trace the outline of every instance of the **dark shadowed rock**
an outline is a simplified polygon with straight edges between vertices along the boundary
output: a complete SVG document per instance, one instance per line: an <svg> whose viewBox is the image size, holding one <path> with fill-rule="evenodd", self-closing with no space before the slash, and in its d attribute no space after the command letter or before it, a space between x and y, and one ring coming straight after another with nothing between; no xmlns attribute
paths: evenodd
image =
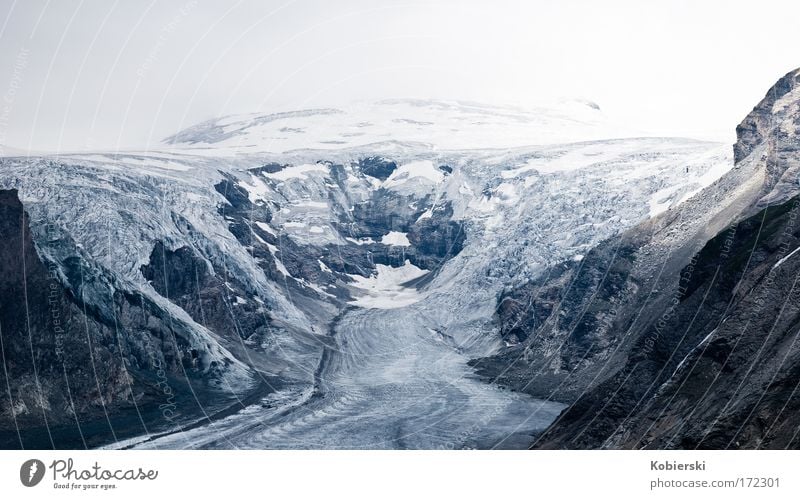
<svg viewBox="0 0 800 499"><path fill-rule="evenodd" d="M397 168L397 164L393 161L387 160L381 157L374 156L363 158L358 161L358 168L365 174L381 180L386 180Z"/></svg>
<svg viewBox="0 0 800 499"><path fill-rule="evenodd" d="M717 228L698 249L696 241L669 248L672 256L661 266L657 280L642 271L648 261L647 245L670 234L669 225L649 222L629 233L647 236L633 247L638 262L633 268L634 284L640 291L632 294L613 292L603 306L615 311L610 337L620 344L606 363L614 366L581 391L577 399L539 439L538 448L799 448L796 424L800 408L796 396L800 359L797 337L800 312L797 308L795 279L800 265L793 252L800 246L797 189L799 72L794 70L777 84L737 129L739 139L735 147L738 166L714 186L739 185L739 199L712 219ZM691 202L681 208L684 217L701 217L707 214ZM637 313L635 321L619 319L625 313ZM708 193L716 204L730 199ZM591 346L604 346L595 340Z"/></svg>
<svg viewBox="0 0 800 499"><path fill-rule="evenodd" d="M11 388L0 394L0 438L3 448L84 448L151 431L172 428L228 400L233 394L223 395L216 391L217 377L225 366L212 355L207 344L197 342L192 326L138 291L123 288L101 269L83 259L81 250L55 227L46 229L48 240L39 242L33 240L27 215L14 190L2 190L0 194L0 286L0 332L4 369L0 374L0 384ZM65 247L74 255L58 264L41 257L37 249L38 244L47 244L50 248ZM192 285L191 273L184 276L167 275L182 298ZM184 271L191 260L182 251L180 256L170 255L171 263L182 262ZM155 272L166 270L157 264L148 267L156 281ZM219 322L210 307L207 311L210 323Z"/></svg>

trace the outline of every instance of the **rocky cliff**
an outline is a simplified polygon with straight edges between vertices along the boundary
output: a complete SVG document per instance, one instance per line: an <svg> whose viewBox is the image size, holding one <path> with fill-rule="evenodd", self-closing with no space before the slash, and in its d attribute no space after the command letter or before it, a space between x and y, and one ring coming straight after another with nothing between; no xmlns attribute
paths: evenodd
<svg viewBox="0 0 800 499"><path fill-rule="evenodd" d="M522 359L535 359L523 365L535 368L548 362L544 373L560 375L558 384L551 387L553 396L572 403L536 443L537 448L798 448L796 391L800 361L796 339L800 332L795 304L796 249L800 246L797 223L798 189L797 177L800 118L800 71L794 71L782 78L738 128L735 169L678 209L634 228L617 240L605 242L595 249L596 258L571 271L567 279L576 285L551 301L550 307L571 309L580 304L578 320L549 315L543 326L531 328ZM484 360L484 375L494 375L528 391L539 374L534 372L529 383L521 370L498 371L496 362ZM500 316L500 320L532 325L535 314L523 310ZM534 294L518 291L508 299L546 300L540 285ZM553 355L537 345L558 332Z"/></svg>
<svg viewBox="0 0 800 499"><path fill-rule="evenodd" d="M88 447L110 435L126 436L147 431L147 427L170 426L169 417L159 418L158 413L177 414L178 405L185 409L187 400L179 395L209 372L209 365L203 366L203 350L189 345L185 325L173 321L154 303L141 296L115 289L115 283L79 257L81 251L53 227L46 228L49 245L70 247L76 255L60 265L40 254L31 232L29 217L18 197L18 191L0 190L0 294L0 333L3 369L0 373L0 384L5 387L0 430L4 447ZM95 294L92 301L87 300L87 294Z"/></svg>

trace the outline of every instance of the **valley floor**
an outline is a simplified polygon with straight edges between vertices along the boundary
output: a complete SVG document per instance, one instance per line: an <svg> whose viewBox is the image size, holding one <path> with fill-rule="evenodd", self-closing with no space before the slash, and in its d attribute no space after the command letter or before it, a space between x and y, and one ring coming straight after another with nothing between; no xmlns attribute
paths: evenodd
<svg viewBox="0 0 800 499"><path fill-rule="evenodd" d="M527 448L534 438L551 423L563 408L562 404L535 399L478 381L466 363L468 359L441 333L430 327L424 315L406 308L386 309L367 309L347 308L332 331L336 346L323 354L312 388L288 389L271 394L236 414L190 430L144 441L122 443L141 448L225 448L400 449Z"/></svg>

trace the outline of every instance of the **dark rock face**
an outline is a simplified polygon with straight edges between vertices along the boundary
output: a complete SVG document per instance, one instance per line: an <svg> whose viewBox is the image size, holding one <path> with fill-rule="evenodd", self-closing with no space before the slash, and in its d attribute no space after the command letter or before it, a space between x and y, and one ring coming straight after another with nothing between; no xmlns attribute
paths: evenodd
<svg viewBox="0 0 800 499"><path fill-rule="evenodd" d="M429 196L421 200L408 196L397 195L381 188L367 202L356 205L349 223L341 225L340 232L359 238L369 238L379 241L383 235L393 231L407 233L411 246L399 249L380 244L369 245L372 262L388 265L402 265L405 258L418 267L429 270L436 270L447 260L458 254L462 250L466 236L463 223L451 220L452 208L448 202L433 207L431 218L419 219L431 206L433 201Z"/></svg>
<svg viewBox="0 0 800 499"><path fill-rule="evenodd" d="M795 422L800 415L800 402L793 397L800 370L800 346L796 342L800 317L794 284L800 263L791 253L800 246L800 225L796 222L800 208L800 198L766 209L715 236L681 271L681 299L644 335L638 338L624 367L570 407L542 438L542 447L701 448L799 448Z"/></svg>
<svg viewBox="0 0 800 499"><path fill-rule="evenodd" d="M351 279L344 274L368 276L375 272L375 265L402 266L406 260L422 269L435 271L463 249L466 234L463 222L452 220L453 210L449 201L436 203L431 193L419 197L382 188L371 191L366 199L352 200L348 184L348 173L342 165L325 162L317 162L328 170L328 179L334 183L326 184L328 200L331 206L331 225L348 244L301 245L294 238L265 231L258 223L270 223L273 213L282 209L277 203L251 202L247 192L234 177L226 176L214 187L228 201L218 209L227 220L229 229L241 244L248 248L268 278L283 283L294 296L323 299L341 305L350 299L345 286ZM352 164L355 173L386 180L397 168L396 162L382 157L365 157ZM381 239L391 232L407 233L410 246L395 246L381 243ZM254 175L279 171L284 167L276 163L247 170ZM298 283L299 279L315 283L327 289L323 296ZM260 177L266 183L274 182L268 177ZM287 278L279 268L283 268L292 278ZM324 272L320 263L333 272ZM422 217L429 210L430 216Z"/></svg>
<svg viewBox="0 0 800 499"><path fill-rule="evenodd" d="M682 327L697 346L691 349L676 347L677 352L686 354L678 359L665 359L662 351L659 359L670 375L659 391L643 407L643 412L613 439L616 445L627 447L736 448L799 448L796 421L800 415L800 403L794 396L800 373L800 346L797 342L800 313L798 309L796 279L800 265L792 253L800 244L800 197L786 203L765 209L712 239L698 255L687 288L687 297L677 309L675 324ZM689 314L697 319L689 323Z"/></svg>
<svg viewBox="0 0 800 499"><path fill-rule="evenodd" d="M474 360L472 364L482 376L535 396L570 403L591 385L603 376L617 350L626 348L620 330L630 327L635 318L628 305L635 300L642 281L632 270L636 260L635 249L639 243L638 234L632 233L600 245L589 252L581 262L570 262L554 267L537 279L500 297L497 313L501 333L510 348L494 357Z"/></svg>
<svg viewBox="0 0 800 499"><path fill-rule="evenodd" d="M276 173L282 170L288 166L277 163L268 163L263 166L249 169L251 172L260 173L262 172L267 173Z"/></svg>
<svg viewBox="0 0 800 499"><path fill-rule="evenodd" d="M40 257L30 231L28 218L15 190L0 191L0 319L0 335L4 368L0 375L0 385L10 388L0 394L0 441L3 448L81 448L176 425L179 417L194 414L211 388L208 384L221 366L209 358L206 346L190 340L189 327L143 295L119 289L103 272L82 259L79 248L73 248L75 255L59 266ZM54 229L49 245L72 245Z"/></svg>
<svg viewBox="0 0 800 499"><path fill-rule="evenodd" d="M393 161L387 160L380 157L367 157L359 160L358 163L358 168L365 174L381 180L386 180L397 168L397 164Z"/></svg>
<svg viewBox="0 0 800 499"><path fill-rule="evenodd" d="M773 107L776 102L790 92L800 84L800 71L794 70L783 77L772 87L765 97L741 123L736 127L737 141L734 146L735 162L739 162L751 154L757 146L775 135L775 122Z"/></svg>
<svg viewBox="0 0 800 499"><path fill-rule="evenodd" d="M4 368L0 375L2 385L11 389L3 390L0 423L3 440L10 446L42 446L47 448L64 443L57 431L65 425L76 425L78 421L87 422L132 406L134 400L144 403L157 398L158 390L144 381L139 372L148 368L152 361L174 372L179 358L169 344L162 344L169 332L154 320L150 332L159 335L151 339L151 348L128 341L125 334L96 310L86 309L80 301L80 288L66 288L57 267L42 260L37 253L30 231L28 219L15 190L0 191L0 296L0 332ZM124 294L113 294L107 298L120 315L129 314L132 308L142 312L141 304L132 304ZM76 260L70 269L77 280L89 281L97 278ZM40 432L36 437L24 431L19 439L13 429L42 428L52 427L52 431ZM106 424L105 433L114 431Z"/></svg>
<svg viewBox="0 0 800 499"><path fill-rule="evenodd" d="M263 304L250 298L243 284L233 275L225 269L215 269L190 248L182 247L173 251L167 249L159 241L154 248L148 265L142 267L141 271L158 293L167 298L187 312L195 322L205 326L222 336L231 338L236 341L247 340L255 346L261 343L268 335L269 327L269 315ZM194 349L191 354L195 363L197 358L198 352Z"/></svg>
<svg viewBox="0 0 800 499"><path fill-rule="evenodd" d="M330 276L322 275L318 260L331 263L331 268L336 267L352 273L363 273L356 260L347 260L351 266L346 269L334 264L330 249L311 246L301 246L289 237L279 238L260 227L258 223L269 223L272 219L272 207L259 203L251 202L246 191L233 178L229 177L215 185L215 189L222 194L229 204L219 206L218 210L227 220L229 230L243 246L247 247L265 275L273 281L282 283L293 296L318 296L312 291L299 285L295 279L287 279L280 269L284 267L291 276L323 284L332 284L336 281ZM260 338L267 329L267 320L263 311L257 306L244 314L252 318L247 322L256 329L250 329L237 325L241 335L248 337L254 333ZM222 296L231 294L218 286L223 282L218 277L214 280L217 291L209 292L216 297L214 301L227 311L223 316L229 325L232 316L238 317L242 309L238 307L234 316ZM211 269L217 274L234 283L239 292L232 294L246 300L248 294L242 285L236 284L235 276L225 269ZM187 298L185 305L190 308L197 307ZM267 245L276 248L276 254L272 253ZM216 328L225 328L220 323ZM250 170L257 173L260 169ZM190 310L190 315L195 316Z"/></svg>
<svg viewBox="0 0 800 499"><path fill-rule="evenodd" d="M452 214L452 209L449 204L438 206L433 210L434 215L430 218L420 221L410 228L408 238L416 252L408 258L416 265L425 269L435 269L439 267L446 261L462 251L466 237L466 233L463 223L448 219Z"/></svg>
<svg viewBox="0 0 800 499"><path fill-rule="evenodd" d="M737 167L722 179L716 190L726 185L746 185L753 175L764 179L716 215L716 223L727 220L699 249L691 238L678 245L666 245L668 256L657 266L650 250L675 229L662 216L597 247L594 253L608 253L595 261L587 258L569 280L570 290L591 301L589 321L581 319L557 347L560 359L558 372L575 366L578 380L590 375L591 382L566 382L568 388L544 384L545 388L577 397L535 445L540 448L799 448L796 424L800 407L796 397L800 360L796 339L800 317L796 305L795 280L800 264L793 252L800 246L796 173L797 149L797 91L799 70L782 78L738 128ZM550 320L546 307L531 307L529 312L516 307L500 308L502 326L519 338L526 326ZM534 327L523 342L533 360L522 365L536 367L554 356L543 354L542 339L553 329ZM709 206L693 200L666 217L680 220L696 216ZM617 246L630 249L633 259L629 271L613 272L620 259L608 249ZM514 301L542 300L546 285L515 293ZM515 388L526 388L521 369L511 369L506 382ZM576 301L567 293L549 301L571 311ZM486 376L500 372L496 359L482 360ZM604 275L600 288L586 286L583 275ZM600 369L585 365L585 360L603 360ZM533 371L526 383L537 384L539 372ZM753 168L752 173L739 172L739 168ZM569 364L578 352L579 364ZM604 315L610 320L606 323L596 321ZM505 353L507 363L514 350ZM574 349L582 344L592 349Z"/></svg>

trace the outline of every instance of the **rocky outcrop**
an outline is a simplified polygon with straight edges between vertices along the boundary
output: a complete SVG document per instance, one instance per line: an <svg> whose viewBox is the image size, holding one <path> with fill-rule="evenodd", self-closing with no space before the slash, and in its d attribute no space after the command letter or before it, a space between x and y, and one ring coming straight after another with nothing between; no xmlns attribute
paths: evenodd
<svg viewBox="0 0 800 499"><path fill-rule="evenodd" d="M704 246L679 273L679 289L671 304L662 310L657 322L637 336L621 369L579 398L541 438L540 447L598 448L781 448L798 446L794 426L800 406L794 396L800 362L800 349L796 343L800 316L795 305L793 281L800 266L792 252L800 246L800 228L796 222L800 200L796 198L787 203L768 208L723 231Z"/></svg>
<svg viewBox="0 0 800 499"><path fill-rule="evenodd" d="M406 260L420 268L435 272L463 249L466 236L463 221L453 219L454 214L450 201L437 202L430 192L398 192L381 187L375 188L366 193L359 191L374 180L385 181L397 168L397 162L378 156L367 156L353 162L348 169L340 164L317 162L326 172L321 178L306 179L302 188L311 191L299 193L305 198L320 195L326 202L314 201L326 209L324 222L336 231L335 238L322 244L304 244L301 238L277 234L269 225L273 220L273 212L300 210L292 206L299 194L283 180L275 180L267 174L279 173L283 167L275 164L249 169L249 173L278 193L269 204L263 199L251 199L241 181L227 174L214 188L228 201L218 209L227 221L229 229L241 244L247 247L267 276L274 281L283 282L292 295L325 300L341 306L351 298L346 287L351 280L350 275L371 276L378 264L395 267L402 266ZM399 233L409 241L399 244L383 243L382 238L391 233ZM315 283L316 289L302 284Z"/></svg>
<svg viewBox="0 0 800 499"><path fill-rule="evenodd" d="M597 377L603 374L615 348L621 346L618 330L631 320L623 303L633 300L642 283L640 277L631 272L636 262L636 238L629 235L611 244L603 244L592 250L579 262L571 262L556 266L538 279L501 297L497 315L508 348L495 357L475 360L473 364L482 376L541 398L548 398L567 403L574 401Z"/></svg>
<svg viewBox="0 0 800 499"><path fill-rule="evenodd" d="M28 217L15 190L1 190L0 195L0 315L0 334L4 369L0 373L3 402L0 406L0 433L4 447L82 447L118 435L134 434L145 430L142 413L160 412L156 406L167 404L175 414L181 385L185 388L191 377L200 378L197 350L191 348L179 326L169 324L161 310L148 300L114 289L113 285L77 257L65 268L41 258L32 237ZM105 309L86 302L82 297L93 288L105 287ZM79 431L82 426L93 430L85 436ZM140 416L131 418L138 410Z"/></svg>
<svg viewBox="0 0 800 499"><path fill-rule="evenodd" d="M636 397L639 407L608 437L606 446L629 448L799 448L800 440L796 425L800 412L800 403L796 391L800 376L800 310L798 306L796 281L800 268L800 261L793 252L800 247L800 197L767 209L733 226L710 241L683 272L686 277L686 295L665 327L680 333L664 337L649 356L637 359L639 369L651 367L652 384L660 388L646 397ZM627 367L620 376L634 368L635 364Z"/></svg>
<svg viewBox="0 0 800 499"><path fill-rule="evenodd" d="M498 297L497 322L508 347L491 357L473 360L472 364L480 375L489 381L503 384L538 397L571 403L612 375L626 363L637 338L647 334L678 292L680 271L708 239L723 229L736 216L758 199L764 167L757 162L743 162L699 195L662 214L597 245L579 260L564 262L550 268L523 286L509 290Z"/></svg>
<svg viewBox="0 0 800 499"><path fill-rule="evenodd" d="M245 340L252 348L257 348L269 337L270 315L263 302L254 298L239 279L225 269L215 268L189 248L184 246L171 251L159 241L154 248L148 264L142 267L142 273L158 293L170 300L188 313L195 322L234 342ZM194 349L191 353L195 364L199 353Z"/></svg>
<svg viewBox="0 0 800 499"><path fill-rule="evenodd" d="M782 100L797 89L800 84L800 70L794 70L785 75L770 89L765 97L736 128L737 140L734 146L734 162L742 161L754 151L761 144L768 141L779 142L782 135L775 127L781 120L781 114L793 111L782 104ZM776 104L781 104L780 108L776 110Z"/></svg>
<svg viewBox="0 0 800 499"><path fill-rule="evenodd" d="M383 181L387 179L397 168L396 162L376 156L361 158L358 161L358 169L365 174Z"/></svg>
<svg viewBox="0 0 800 499"><path fill-rule="evenodd" d="M620 287L611 271L599 287L578 286L578 296L591 296L588 311L593 321L612 316L608 328L590 323L594 337L589 343L594 350L585 356L603 359L600 368L578 364L562 381L575 401L539 439L537 448L794 448L800 446L792 423L799 416L795 390L800 366L800 351L796 344L798 316L794 302L796 264L793 253L800 245L797 214L798 117L800 113L799 71L793 71L779 82L738 128L737 166L719 182L676 210L628 232L617 241L605 242L599 249L632 244L633 266ZM616 255L577 271L576 283L587 271L590 275L615 266ZM565 371L571 364L563 360L563 352L570 352L575 332L582 331L579 323L562 342L559 368ZM534 358L547 358L533 339L526 341ZM573 301L567 296L560 304L568 308ZM603 288L616 288L604 297Z"/></svg>

